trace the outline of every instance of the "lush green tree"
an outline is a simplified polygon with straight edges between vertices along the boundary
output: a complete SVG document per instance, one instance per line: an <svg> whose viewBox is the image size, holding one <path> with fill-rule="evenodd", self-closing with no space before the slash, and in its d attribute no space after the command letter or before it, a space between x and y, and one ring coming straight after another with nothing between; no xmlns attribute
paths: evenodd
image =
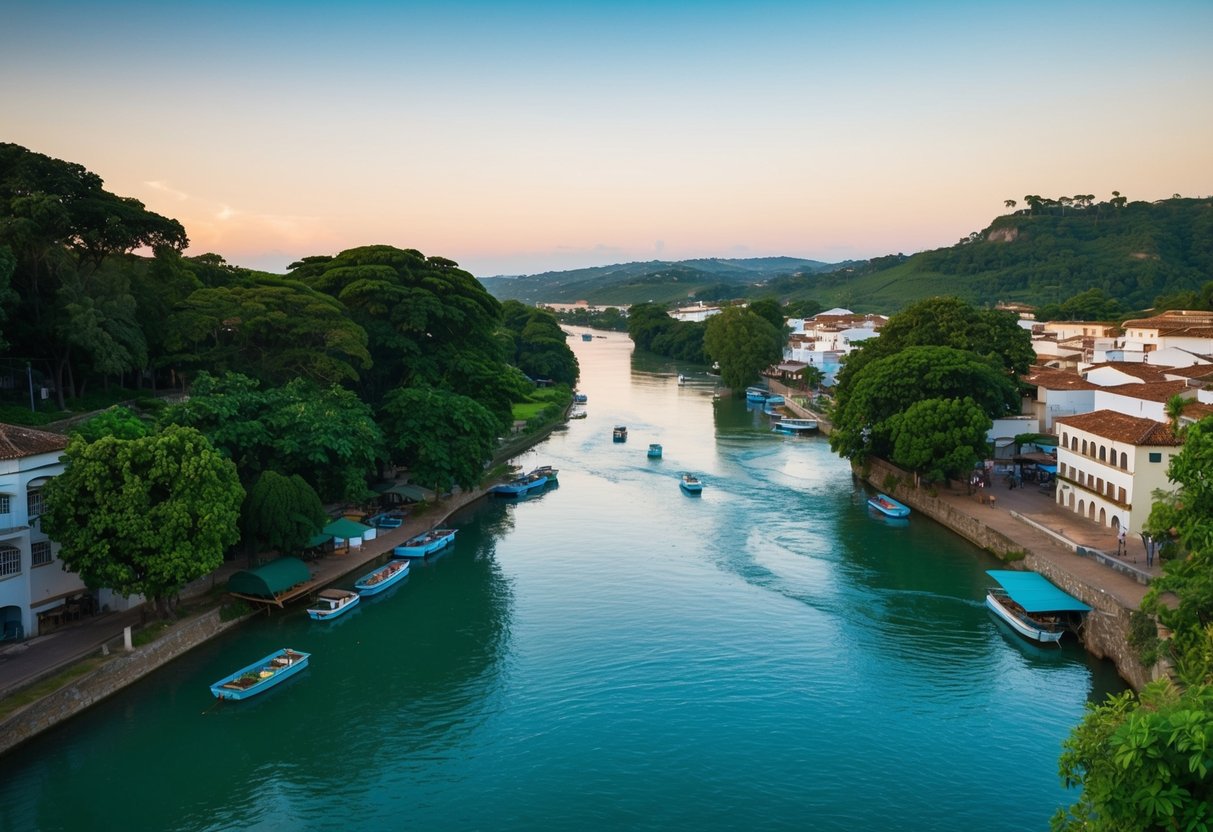
<svg viewBox="0 0 1213 832"><path fill-rule="evenodd" d="M326 500L363 498L367 491L366 482L383 456L383 438L369 407L349 391L333 384L323 388L298 378L281 387L262 389L257 381L234 373L217 378L204 373L193 384L189 400L166 409L161 422L196 427L236 463L242 481L251 485L264 470L275 470L285 475L298 474Z"/></svg>
<svg viewBox="0 0 1213 832"><path fill-rule="evenodd" d="M272 470L263 472L249 489L241 510L240 525L244 541L250 548L250 552L272 550L285 554L302 551L311 538L321 531L328 520L320 500L314 489L298 475L284 476Z"/></svg>
<svg viewBox="0 0 1213 832"><path fill-rule="evenodd" d="M630 307L628 319L629 336L639 349L683 361L698 363L707 363L703 340L706 332L706 324L701 322L684 322L673 319L660 304L644 303Z"/></svg>
<svg viewBox="0 0 1213 832"><path fill-rule="evenodd" d="M490 412L474 400L450 391L424 387L410 387L393 390L385 400L381 413L381 420L392 460L407 467L413 481L434 488L436 493L443 493L456 484L464 488L472 488L479 484L496 445L498 423Z"/></svg>
<svg viewBox="0 0 1213 832"><path fill-rule="evenodd" d="M979 459L986 458L987 437L992 421L970 397L960 399L924 399L891 416L888 422L888 433L892 449L889 459L895 464L925 476L932 481L966 478Z"/></svg>
<svg viewBox="0 0 1213 832"><path fill-rule="evenodd" d="M1037 311L1037 319L1042 321L1059 320L1088 321L1114 321L1122 319L1128 311L1122 302L1110 296L1101 288L1092 288L1075 295L1058 304L1048 304L1040 307Z"/></svg>
<svg viewBox="0 0 1213 832"><path fill-rule="evenodd" d="M16 259L7 245L0 245L0 324L4 323L7 318L6 308L17 300L17 296L11 289L12 277L16 267ZM0 350L6 349L9 345L8 341L0 336Z"/></svg>
<svg viewBox="0 0 1213 832"><path fill-rule="evenodd" d="M1081 789L1077 802L1054 816L1052 826L1057 832L1151 830L1199 830L1213 828L1213 685L1206 684L1180 689L1164 679L1144 687L1139 700L1130 692L1108 698L1103 704L1089 706L1084 720L1065 742L1059 770L1067 787Z"/></svg>
<svg viewBox="0 0 1213 832"><path fill-rule="evenodd" d="M526 306L515 300L507 300L502 305L504 342L507 346L507 357L520 369L530 377L548 379L570 386L576 383L579 373L578 363L555 316L547 310Z"/></svg>
<svg viewBox="0 0 1213 832"><path fill-rule="evenodd" d="M807 364L796 373L799 377L802 385L809 389L817 389L823 381L825 376L822 370L818 367L812 364Z"/></svg>
<svg viewBox="0 0 1213 832"><path fill-rule="evenodd" d="M748 307L750 311L770 322L781 335L781 349L785 340L786 328L784 311L777 299L769 298L764 298L751 302Z"/></svg>
<svg viewBox="0 0 1213 832"><path fill-rule="evenodd" d="M154 431L150 424L130 409L122 406L113 406L71 428L71 434L79 436L88 442L94 442L106 436L124 440L140 439L149 435Z"/></svg>
<svg viewBox="0 0 1213 832"><path fill-rule="evenodd" d="M893 449L890 419L917 402L929 399L963 399L969 396L987 417L991 418L1014 412L1018 405L1018 394L1008 374L973 353L948 347L914 346L867 364L853 378L849 388L837 392L834 429L830 437L831 446L846 458L862 458L871 454L886 459Z"/></svg>
<svg viewBox="0 0 1213 832"><path fill-rule="evenodd" d="M170 426L158 434L131 440L104 437L92 443L77 435L68 442L65 472L51 480L44 489L45 509L41 522L46 534L61 544L59 555L66 568L79 574L90 588L108 587L123 595L142 594L163 614L172 614L174 595L187 583L212 571L222 564L224 551L238 539L237 519L244 494L235 469L197 430Z"/></svg>
<svg viewBox="0 0 1213 832"><path fill-rule="evenodd" d="M710 358L719 363L723 384L734 389L740 389L758 378L762 370L779 361L782 356L782 334L771 322L746 308L731 307L707 320L704 341L705 350Z"/></svg>
<svg viewBox="0 0 1213 832"><path fill-rule="evenodd" d="M784 305L783 310L785 318L810 318L826 310L819 301L808 299L790 301Z"/></svg>
<svg viewBox="0 0 1213 832"><path fill-rule="evenodd" d="M170 322L169 346L175 351L170 360L182 367L217 372L242 372L270 384L280 384L297 377L323 384L356 381L360 371L370 366L366 332L351 319L346 309L336 300L297 281L262 276L249 284L197 289L179 305Z"/></svg>

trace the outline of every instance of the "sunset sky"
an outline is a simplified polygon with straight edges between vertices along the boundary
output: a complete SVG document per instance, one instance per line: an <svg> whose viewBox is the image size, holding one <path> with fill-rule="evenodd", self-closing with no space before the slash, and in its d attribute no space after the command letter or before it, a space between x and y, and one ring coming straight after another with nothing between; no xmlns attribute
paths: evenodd
<svg viewBox="0 0 1213 832"><path fill-rule="evenodd" d="M1118 191L1132 199L1213 195L1213 2L811 2L342 2L75 2L6 0L0 26L0 139L83 165L106 180L106 188L183 222L194 254L217 251L231 263L279 272L300 257L380 242L448 257L480 277L639 260L784 255L832 261L947 246L1004 212L1004 199Z"/></svg>

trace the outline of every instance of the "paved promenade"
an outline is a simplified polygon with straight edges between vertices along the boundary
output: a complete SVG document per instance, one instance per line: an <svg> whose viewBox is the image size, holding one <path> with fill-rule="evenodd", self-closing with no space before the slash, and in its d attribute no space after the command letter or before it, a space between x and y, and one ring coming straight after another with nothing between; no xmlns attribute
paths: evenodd
<svg viewBox="0 0 1213 832"><path fill-rule="evenodd" d="M124 628L140 623L141 613L137 609L97 615L46 634L0 649L0 699L86 658L99 654L106 645L110 651L122 651ZM399 529L379 530L376 538L365 542L360 548L334 553L307 563L312 575L310 589L319 589L385 555L406 540L446 520L451 514L485 495L484 489L450 495L421 513L409 513ZM189 585L181 592L184 600L205 595L214 587L224 587L230 575L248 567L241 559L225 564L214 573Z"/></svg>

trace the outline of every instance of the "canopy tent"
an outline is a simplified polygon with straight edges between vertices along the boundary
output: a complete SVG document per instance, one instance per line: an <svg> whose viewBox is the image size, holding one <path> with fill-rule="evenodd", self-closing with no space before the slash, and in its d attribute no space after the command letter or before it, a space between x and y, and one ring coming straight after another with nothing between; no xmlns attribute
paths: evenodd
<svg viewBox="0 0 1213 832"><path fill-rule="evenodd" d="M230 577L228 583L228 593L250 600L277 604L281 606L283 601L301 593L291 591L311 580L311 574L307 566L295 557L283 557L255 569L237 572Z"/></svg>
<svg viewBox="0 0 1213 832"><path fill-rule="evenodd" d="M385 496L393 496L404 502L422 502L431 500L435 497L434 492L419 486L411 484L384 484L380 486L376 486L374 490Z"/></svg>
<svg viewBox="0 0 1213 832"><path fill-rule="evenodd" d="M330 537L343 539L362 538L372 527L344 518L337 518L324 527L323 533Z"/></svg>
<svg viewBox="0 0 1213 832"><path fill-rule="evenodd" d="M987 574L1000 584L1012 599L1030 613L1057 612L1088 612L1091 608L1058 588L1038 573L1003 570L987 570Z"/></svg>

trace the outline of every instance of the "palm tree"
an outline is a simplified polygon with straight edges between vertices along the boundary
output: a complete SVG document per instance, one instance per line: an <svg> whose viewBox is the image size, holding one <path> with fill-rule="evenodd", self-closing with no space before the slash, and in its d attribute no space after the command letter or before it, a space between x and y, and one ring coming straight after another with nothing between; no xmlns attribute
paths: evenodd
<svg viewBox="0 0 1213 832"><path fill-rule="evenodd" d="M1165 412L1170 421L1170 425L1174 434L1179 437L1180 431L1179 421L1187 404L1187 400L1177 393L1167 400L1165 407Z"/></svg>

